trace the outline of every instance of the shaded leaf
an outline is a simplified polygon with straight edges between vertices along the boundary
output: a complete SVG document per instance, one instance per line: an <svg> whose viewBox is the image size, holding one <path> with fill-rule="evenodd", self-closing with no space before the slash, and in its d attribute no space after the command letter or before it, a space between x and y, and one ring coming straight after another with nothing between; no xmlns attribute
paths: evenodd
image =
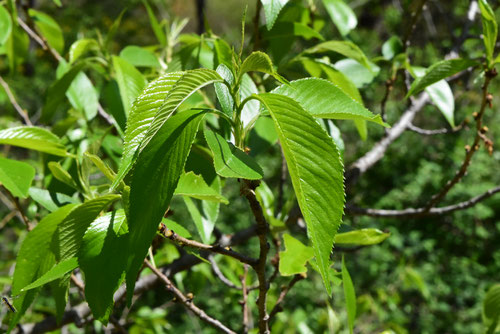
<svg viewBox="0 0 500 334"><path fill-rule="evenodd" d="M382 53L383 57L387 60L390 60L402 52L404 48L401 40L396 36L391 36L382 46Z"/></svg>
<svg viewBox="0 0 500 334"><path fill-rule="evenodd" d="M143 75L132 65L121 57L113 56L112 60L117 82L119 87L123 107L126 115L128 115L134 101L139 95L147 83L147 82Z"/></svg>
<svg viewBox="0 0 500 334"><path fill-rule="evenodd" d="M289 0L260 0L263 6L266 22L266 26L269 31L273 26L281 10L286 4Z"/></svg>
<svg viewBox="0 0 500 334"><path fill-rule="evenodd" d="M261 168L254 159L236 147L231 143L227 142L221 135L207 129L204 133L208 145L213 154L215 170L220 176L232 178L240 178L252 180L261 179L263 176L263 172Z"/></svg>
<svg viewBox="0 0 500 334"><path fill-rule="evenodd" d="M80 204L79 200L64 194L60 193L52 193L47 190L35 187L31 187L29 190L29 196L36 202L51 212L58 210L62 206L68 204Z"/></svg>
<svg viewBox="0 0 500 334"><path fill-rule="evenodd" d="M483 300L482 311L484 324L488 327L487 334L494 334L500 321L500 284L497 283L490 287L485 296Z"/></svg>
<svg viewBox="0 0 500 334"><path fill-rule="evenodd" d="M155 54L150 51L135 45L128 45L120 52L119 57L127 61L134 66L139 67L148 67L157 68L161 66Z"/></svg>
<svg viewBox="0 0 500 334"><path fill-rule="evenodd" d="M201 176L197 175L192 172L188 172L181 175L179 181L175 190L174 195L186 196L202 200L213 201L228 204L228 200L214 189L208 185Z"/></svg>
<svg viewBox="0 0 500 334"><path fill-rule="evenodd" d="M283 39L297 37L301 37L307 40L314 38L316 38L322 41L324 40L323 36L318 32L305 24L298 22L285 22L279 22L275 24L272 30L264 34L264 39Z"/></svg>
<svg viewBox="0 0 500 334"><path fill-rule="evenodd" d="M164 31L158 21L153 11L148 3L148 1L144 0L143 3L147 11L149 18L149 19L153 32L158 40L162 46L166 46L167 45L165 32Z"/></svg>
<svg viewBox="0 0 500 334"><path fill-rule="evenodd" d="M52 161L48 163L48 167L50 170L53 176L58 180L71 187L75 189L80 190L80 188L69 173L57 162Z"/></svg>
<svg viewBox="0 0 500 334"><path fill-rule="evenodd" d="M29 187L30 187L35 174L35 169L30 165L24 162L8 159L0 157L0 182L13 196L17 197L26 198L28 194Z"/></svg>
<svg viewBox="0 0 500 334"><path fill-rule="evenodd" d="M379 115L375 115L359 103L345 93L344 91L334 84L326 80L315 78L307 78L290 82L290 84L280 86L271 92L287 96L298 102L307 112L316 117L334 119L365 120L373 122L385 126L389 126L384 123Z"/></svg>
<svg viewBox="0 0 500 334"><path fill-rule="evenodd" d="M357 26L357 19L354 13L350 7L341 0L322 0L323 4L325 7L333 22L341 34L342 36L346 36L349 32Z"/></svg>
<svg viewBox="0 0 500 334"><path fill-rule="evenodd" d="M180 176L183 171L186 160L204 113L199 111L188 110L173 116L164 124L144 148L137 158L137 163L131 176L128 220L130 235L129 249L134 250L129 259L126 278L128 295L128 299L130 303L134 288L137 274L161 220L168 207ZM150 195L154 194L154 200L151 199Z"/></svg>
<svg viewBox="0 0 500 334"><path fill-rule="evenodd" d="M382 242L390 236L390 233L385 233L377 229L371 228L366 228L342 233L338 233L335 237L335 243L338 244L363 245L364 246L377 244Z"/></svg>
<svg viewBox="0 0 500 334"><path fill-rule="evenodd" d="M29 8L28 13L41 34L46 40L51 47L55 49L59 54L63 53L64 49L64 40L62 31L59 25L53 18L46 14L42 12Z"/></svg>
<svg viewBox="0 0 500 334"><path fill-rule="evenodd" d="M234 102L228 87L224 84L220 83L216 83L214 84L217 97L220 104L223 112L228 116L232 117L233 112ZM216 70L219 75L230 85L233 85L234 81L233 75L230 69L224 64L220 64Z"/></svg>
<svg viewBox="0 0 500 334"><path fill-rule="evenodd" d="M354 323L356 316L356 297L354 287L349 273L345 264L344 256L342 259L342 278L344 289L344 294L345 298L348 317L348 323L349 331L351 334L353 333Z"/></svg>
<svg viewBox="0 0 500 334"><path fill-rule="evenodd" d="M314 252L312 247L305 246L298 240L294 238L288 234L284 234L283 237L285 247L285 251L280 252L280 256L279 269L281 275L285 276L289 276L301 273L307 273L306 263L314 257Z"/></svg>
<svg viewBox="0 0 500 334"><path fill-rule="evenodd" d="M330 263L330 258L335 236L342 220L344 202L343 165L334 142L309 113L302 108L299 103L288 97L276 94L267 93L256 96L270 113L273 118L286 161L299 206L306 222L309 237L312 241L315 256L329 296L331 291L328 275Z"/></svg>
<svg viewBox="0 0 500 334"><path fill-rule="evenodd" d="M78 261L81 269L85 275L85 296L94 317L106 324L113 305L113 296L123 279L127 258L123 251L127 249L128 241L126 218L123 210L117 210L119 211L109 212L93 221L85 233L81 245L78 255Z"/></svg>
<svg viewBox="0 0 500 334"><path fill-rule="evenodd" d="M52 268L40 277L35 281L22 289L21 292L24 292L35 288L40 287L46 284L62 277L69 272L72 271L78 267L78 260L75 256L71 258L67 259L58 263Z"/></svg>
<svg viewBox="0 0 500 334"><path fill-rule="evenodd" d="M253 126L254 122L257 120L260 113L260 102L252 99L246 102L241 111L240 118L243 125L244 129ZM258 90L256 85L248 74L243 74L240 86L240 91L241 101L254 94L258 94Z"/></svg>
<svg viewBox="0 0 500 334"><path fill-rule="evenodd" d="M238 80L239 83L241 80L243 75L248 72L255 71L266 73L273 76L277 80L283 83L286 83L286 80L279 75L275 70L273 66L272 62L268 55L260 51L256 51L251 53L243 62L240 68Z"/></svg>
<svg viewBox="0 0 500 334"><path fill-rule="evenodd" d="M318 53L333 52L338 53L348 58L355 60L372 72L372 66L366 56L360 48L355 44L349 41L340 41L334 40L318 44L304 51L304 53L309 54Z"/></svg>
<svg viewBox="0 0 500 334"><path fill-rule="evenodd" d="M478 65L476 61L465 59L451 59L449 60L444 60L434 64L430 67L429 67L424 75L413 82L410 89L407 94L406 98L407 97L414 95L420 92L430 85L441 80L460 72L470 67Z"/></svg>
<svg viewBox="0 0 500 334"><path fill-rule="evenodd" d="M20 127L15 127L3 130L0 131L0 144L12 145L55 155L60 156L67 156L65 148L58 137L46 129L39 127L22 126Z"/></svg>
<svg viewBox="0 0 500 334"><path fill-rule="evenodd" d="M12 20L10 15L8 11L2 6L0 6L0 46L5 44L11 33L12 29Z"/></svg>
<svg viewBox="0 0 500 334"><path fill-rule="evenodd" d="M192 219L201 238L204 243L210 243L210 239L215 225L214 221L206 218L202 214L192 199L188 197L184 197L184 202Z"/></svg>

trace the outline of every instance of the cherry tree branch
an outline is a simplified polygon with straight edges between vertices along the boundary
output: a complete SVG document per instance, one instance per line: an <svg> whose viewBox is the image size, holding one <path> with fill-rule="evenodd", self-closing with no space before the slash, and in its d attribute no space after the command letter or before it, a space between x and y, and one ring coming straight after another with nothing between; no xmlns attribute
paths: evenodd
<svg viewBox="0 0 500 334"><path fill-rule="evenodd" d="M174 285L170 279L159 270L151 264L148 260L144 260L145 265L152 270L155 275L163 282L168 290L173 293L178 300L189 310L192 312L199 318L203 321L222 332L232 334L237 334L219 321L211 317L207 314L201 309L194 304L192 298L187 297Z"/></svg>
<svg viewBox="0 0 500 334"><path fill-rule="evenodd" d="M288 285L282 287L280 294L275 305L270 313L270 322L275 316L275 315L283 310L282 303L290 289L298 282L306 278L306 274L296 274L293 278L288 284Z"/></svg>

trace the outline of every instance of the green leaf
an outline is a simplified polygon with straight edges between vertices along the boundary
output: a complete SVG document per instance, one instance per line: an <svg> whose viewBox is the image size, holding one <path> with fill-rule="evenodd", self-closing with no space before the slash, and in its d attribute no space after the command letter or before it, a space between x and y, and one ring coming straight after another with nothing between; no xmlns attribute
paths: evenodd
<svg viewBox="0 0 500 334"><path fill-rule="evenodd" d="M181 225L176 222L166 218L163 218L162 221L167 227L167 228L171 230L177 234L185 238L191 238L192 236L188 230L186 229Z"/></svg>
<svg viewBox="0 0 500 334"><path fill-rule="evenodd" d="M252 180L262 179L263 173L262 169L253 158L234 146L233 144L228 142L220 135L207 129L204 133L208 145L213 154L215 171L222 177L235 178L240 178Z"/></svg>
<svg viewBox="0 0 500 334"><path fill-rule="evenodd" d="M377 229L371 228L366 228L342 233L338 233L335 237L335 244L364 245L362 246L378 244L382 242L390 236L390 233L385 233Z"/></svg>
<svg viewBox="0 0 500 334"><path fill-rule="evenodd" d="M94 317L106 324L114 303L113 296L123 279L127 257L123 254L128 245L128 240L126 218L125 214L123 210L110 212L94 220L85 233L81 245L78 255L78 261L85 278L85 296Z"/></svg>
<svg viewBox="0 0 500 334"><path fill-rule="evenodd" d="M143 3L147 10L150 22L153 32L160 43L161 45L165 47L167 45L166 36L164 31L158 21L153 11L146 0L144 0Z"/></svg>
<svg viewBox="0 0 500 334"><path fill-rule="evenodd" d="M46 102L42 110L42 114L41 121L48 122L52 118L56 111L56 109L64 100L68 89L76 77L80 72L86 65L85 63L78 63L69 70L60 78L54 83L50 86L47 93Z"/></svg>
<svg viewBox="0 0 500 334"><path fill-rule="evenodd" d="M396 36L391 36L382 46L382 53L383 57L387 60L391 60L392 59L397 55L403 52L404 47L401 40Z"/></svg>
<svg viewBox="0 0 500 334"><path fill-rule="evenodd" d="M179 80L173 84L172 79L179 76L179 72L174 73L172 77L166 75L157 84L149 86L141 95L137 100L137 107L134 105L136 117L130 118L127 124L127 131L125 135L124 153L118 174L113 185L114 188L123 178L134 164L134 156L140 152L156 134L156 133L186 99L198 90L212 83L219 82L223 80L216 71L205 69L198 69L185 72ZM162 94L165 96L164 101L156 112L151 108L157 108L158 100L151 101L150 97L157 97Z"/></svg>
<svg viewBox="0 0 500 334"><path fill-rule="evenodd" d="M87 152L85 152L85 157L86 155L103 174L109 180L113 182L116 176L116 175L112 169L103 161L102 162L101 158L96 155L91 154Z"/></svg>
<svg viewBox="0 0 500 334"><path fill-rule="evenodd" d="M202 214L192 199L188 197L183 197L184 201L190 215L194 222L199 235L204 243L210 243L210 238L212 234L215 225L214 221L206 218Z"/></svg>
<svg viewBox="0 0 500 334"><path fill-rule="evenodd" d="M252 99L246 102L241 111L240 118L241 121L245 130L254 125L259 116L260 112L260 102ZM240 91L241 101L254 94L258 94L258 89L254 82L248 74L243 74L240 86Z"/></svg>
<svg viewBox="0 0 500 334"><path fill-rule="evenodd" d="M375 77L377 76L380 71L379 67L372 63L368 64L372 67L368 68L357 61L352 59L343 59L336 62L334 66L337 70L341 72L346 76L354 83L357 88L360 88L372 82Z"/></svg>
<svg viewBox="0 0 500 334"><path fill-rule="evenodd" d="M98 217L99 213L112 203L120 198L120 195L115 195L107 195L92 199L81 204L69 213L69 215L59 224L58 228L57 245L58 253L56 257L59 262L77 256L84 235L87 229L94 220Z"/></svg>
<svg viewBox="0 0 500 334"><path fill-rule="evenodd" d="M12 29L12 20L10 15L8 11L2 6L0 6L0 46L5 44L11 33Z"/></svg>
<svg viewBox="0 0 500 334"><path fill-rule="evenodd" d="M98 105L98 98L97 93L92 83L85 73L81 72L76 75L76 76L68 88L66 94L73 108L83 113L86 120L92 120L97 115ZM71 67L62 59L56 72L59 75L65 73Z"/></svg>
<svg viewBox="0 0 500 334"><path fill-rule="evenodd" d="M283 78L274 70L272 62L268 55L260 51L256 51L251 53L243 62L240 68L238 80L236 81L240 82L243 75L248 72L252 71L256 71L269 74L273 76L277 80L283 83L286 83L286 80Z"/></svg>
<svg viewBox="0 0 500 334"><path fill-rule="evenodd" d="M332 139L310 114L301 107L299 103L288 97L276 94L267 93L256 96L270 113L273 118L286 161L299 206L306 222L309 237L312 241L315 256L326 288L329 295L331 294L331 288L328 277L330 258L335 236L342 220L344 202L343 165L337 149Z"/></svg>
<svg viewBox="0 0 500 334"><path fill-rule="evenodd" d="M484 43L486 50L486 54L488 62L492 62L498 31L498 26L496 20L495 14L494 12L486 0L479 0L479 6L481 14L482 22L483 29Z"/></svg>
<svg viewBox="0 0 500 334"><path fill-rule="evenodd" d="M181 175L179 181L175 190L174 195L186 196L202 200L212 201L227 204L229 203L227 199L206 183L202 176L197 175L192 172L188 172Z"/></svg>
<svg viewBox="0 0 500 334"><path fill-rule="evenodd" d="M224 84L220 83L215 83L215 89L218 100L224 113L229 116L232 117L233 112L234 102L228 87ZM233 85L234 81L233 75L230 69L224 64L220 64L216 70L219 75L230 85Z"/></svg>
<svg viewBox="0 0 500 334"><path fill-rule="evenodd" d="M356 16L350 7L341 0L322 0L325 7L333 22L341 34L342 36L346 36L349 32L357 26L357 20Z"/></svg>
<svg viewBox="0 0 500 334"><path fill-rule="evenodd" d="M85 54L90 51L94 51L99 49L99 45L96 40L92 39L82 39L75 41L71 46L69 52L69 63L71 64L73 63Z"/></svg>
<svg viewBox="0 0 500 334"><path fill-rule="evenodd" d="M490 287L485 296L483 300L483 315L485 319L490 321L496 319L500 318L500 284L497 283Z"/></svg>
<svg viewBox="0 0 500 334"><path fill-rule="evenodd" d="M0 144L12 145L55 155L60 156L67 156L67 154L64 146L59 138L48 130L38 127L20 126L22 127L15 127L3 130L0 131Z"/></svg>
<svg viewBox="0 0 500 334"><path fill-rule="evenodd" d="M36 202L51 212L58 210L62 206L68 204L80 204L79 200L64 194L58 193L52 193L47 190L35 187L31 187L29 190L29 196Z"/></svg>
<svg viewBox="0 0 500 334"><path fill-rule="evenodd" d="M260 0L263 6L266 22L266 26L268 30L271 30L280 12L289 0Z"/></svg>
<svg viewBox="0 0 500 334"><path fill-rule="evenodd" d="M115 35L116 34L121 23L121 21L127 9L123 9L117 18L113 23L109 30L104 43L104 46L107 47L109 46Z"/></svg>
<svg viewBox="0 0 500 334"><path fill-rule="evenodd" d="M138 97L132 106L127 122L125 134L123 153L118 173L112 187L114 189L123 179L133 165L134 157L138 150L140 144L144 138L152 120L160 107L164 102L165 98L173 86L182 76L184 72L172 72L164 75L149 84Z"/></svg>
<svg viewBox="0 0 500 334"><path fill-rule="evenodd" d="M53 18L46 14L42 12L29 8L28 13L43 37L47 40L48 44L59 53L63 53L64 49L64 40L62 31L59 25Z"/></svg>
<svg viewBox="0 0 500 334"><path fill-rule="evenodd" d="M304 245L298 240L294 238L288 234L284 234L283 237L285 247L285 251L280 252L280 256L279 269L281 275L285 276L289 276L301 273L307 273L306 263L314 257L314 252L312 248Z"/></svg>
<svg viewBox="0 0 500 334"><path fill-rule="evenodd" d="M354 323L356 316L356 297L354 287L349 273L345 264L344 256L342 259L342 279L344 287L344 294L345 298L348 317L348 323L349 331L351 334L353 333Z"/></svg>
<svg viewBox="0 0 500 334"><path fill-rule="evenodd" d="M29 188L31 184L35 174L35 169L30 165L26 163L19 161L8 159L0 157L0 183L16 197L25 198L27 197Z"/></svg>
<svg viewBox="0 0 500 334"><path fill-rule="evenodd" d="M128 219L129 223L130 238L129 248L134 250L129 259L129 263L126 277L129 302L131 301L138 272L160 222L169 205L171 199L178 182L179 178L183 171L186 160L200 123L205 112L187 110L172 116L159 130L138 156L137 163L131 176ZM151 198L151 194L155 194L154 199Z"/></svg>
<svg viewBox="0 0 500 334"><path fill-rule="evenodd" d="M264 39L270 39L272 44L274 42L271 40L290 38L297 37L301 37L307 40L314 38L316 38L322 41L324 40L323 36L318 32L305 24L298 22L285 22L277 22L272 30L264 34Z"/></svg>
<svg viewBox="0 0 500 334"><path fill-rule="evenodd" d="M454 119L454 108L455 106L453 93L448 83L444 79L426 87L425 90L435 105L441 112L452 128L456 127L455 126ZM425 73L425 69L416 67L411 67L412 71L418 77L416 78L422 77Z"/></svg>
<svg viewBox="0 0 500 334"><path fill-rule="evenodd" d="M420 92L430 85L455 74L464 70L470 67L476 66L478 62L471 60L458 58L456 59L444 60L434 64L428 68L424 76L415 80L412 84L406 96L407 97L414 95Z"/></svg>
<svg viewBox="0 0 500 334"><path fill-rule="evenodd" d="M148 50L134 45L127 46L120 52L119 57L127 61L134 66L139 67L145 67L158 68L161 66L155 54Z"/></svg>
<svg viewBox="0 0 500 334"><path fill-rule="evenodd" d="M45 273L41 268L42 264L51 253L50 248L51 241L59 223L63 220L76 205L71 204L61 208L54 212L44 217L26 237L22 243L19 251L17 257L12 286L12 294L19 297L14 300L14 305L18 311L10 324L11 328L15 326L32 302L36 294L35 290L28 291L27 293L21 293L21 289L27 286Z"/></svg>
<svg viewBox="0 0 500 334"><path fill-rule="evenodd" d="M72 271L78 267L78 260L75 256L71 258L67 259L58 263L52 268L40 277L35 281L22 289L21 292L24 292L35 288L40 287L46 284L62 277L69 272Z"/></svg>
<svg viewBox="0 0 500 334"><path fill-rule="evenodd" d="M315 46L304 51L305 54L332 52L338 53L348 58L355 60L368 69L372 72L372 66L370 62L366 56L360 48L355 44L349 41L340 41L334 40L318 44Z"/></svg>
<svg viewBox="0 0 500 334"><path fill-rule="evenodd" d="M347 95L344 91L334 84L326 80L315 78L307 78L290 82L290 84L280 86L271 92L287 96L298 102L307 112L316 117L334 119L365 120L373 122L388 127L382 120L380 115L375 115L351 97Z"/></svg>
<svg viewBox="0 0 500 334"><path fill-rule="evenodd" d="M118 84L123 107L126 115L128 115L134 101L139 95L147 83L147 82L143 75L132 65L127 61L120 57L112 56L113 68L116 76L116 80Z"/></svg>
<svg viewBox="0 0 500 334"><path fill-rule="evenodd" d="M52 161L48 163L48 166L52 174L56 179L73 188L78 190L82 190L81 189L78 185L73 179L71 175L57 162Z"/></svg>

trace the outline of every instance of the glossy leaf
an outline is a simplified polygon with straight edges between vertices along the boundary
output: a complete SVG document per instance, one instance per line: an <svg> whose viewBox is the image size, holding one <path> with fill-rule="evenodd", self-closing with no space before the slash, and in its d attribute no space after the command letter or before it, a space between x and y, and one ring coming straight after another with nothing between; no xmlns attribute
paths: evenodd
<svg viewBox="0 0 500 334"><path fill-rule="evenodd" d="M314 257L314 252L312 247L305 246L298 240L294 238L288 234L284 234L283 237L285 247L285 251L280 252L280 256L279 269L281 275L285 276L289 276L301 273L307 273L306 263Z"/></svg>
<svg viewBox="0 0 500 334"><path fill-rule="evenodd" d="M228 116L232 117L233 112L234 102L228 87L224 84L220 83L215 83L215 89L218 100L223 112ZM234 78L232 73L230 69L224 64L220 64L216 70L219 75L231 86L234 82Z"/></svg>
<svg viewBox="0 0 500 334"><path fill-rule="evenodd" d="M332 139L307 111L303 109L299 103L288 97L276 94L267 93L256 96L270 113L274 121L287 164L292 183L299 205L307 226L308 234L312 241L314 252L327 292L331 295L331 288L328 277L330 258L335 236L342 220L344 202L343 165L336 147Z"/></svg>
<svg viewBox="0 0 500 334"><path fill-rule="evenodd" d="M356 297L354 287L349 273L345 264L344 256L342 259L342 278L344 289L344 294L345 298L348 317L348 323L349 331L351 334L353 333L354 323L356 316Z"/></svg>
<svg viewBox="0 0 500 334"><path fill-rule="evenodd" d="M0 6L0 46L5 44L11 33L12 29L12 21L11 17L9 13L5 8L4 6Z"/></svg>
<svg viewBox="0 0 500 334"><path fill-rule="evenodd" d="M430 85L455 74L467 69L467 68L478 65L476 61L464 59L451 59L449 60L444 60L434 64L430 67L429 67L424 75L413 82L410 89L407 94L407 97L414 95L420 92Z"/></svg>
<svg viewBox="0 0 500 334"><path fill-rule="evenodd" d="M197 175L192 172L188 172L181 175L179 181L175 190L174 195L186 196L202 200L220 202L225 204L229 203L227 199L216 191L216 190L209 186L201 176Z"/></svg>
<svg viewBox="0 0 500 334"><path fill-rule="evenodd" d="M85 275L85 296L94 317L106 324L113 305L113 296L123 279L127 257L124 252L127 248L128 242L127 227L125 214L123 210L117 210L119 211L109 212L93 221L85 233L81 245L78 255L78 261L81 269Z"/></svg>
<svg viewBox="0 0 500 334"><path fill-rule="evenodd" d="M377 76L380 71L379 67L372 63L368 63L369 67L364 66L357 61L352 59L342 59L334 64L335 69L341 72L346 76L354 83L357 88L360 88L372 82L375 77Z"/></svg>
<svg viewBox="0 0 500 334"><path fill-rule="evenodd" d="M79 39L72 44L69 51L69 63L71 64L73 63L84 55L88 52L92 50L98 50L99 46L96 40L94 39Z"/></svg>
<svg viewBox="0 0 500 334"><path fill-rule="evenodd" d="M240 115L240 119L245 129L252 126L257 119L260 113L260 102L252 99L246 102L242 110ZM240 91L241 101L254 94L258 94L258 89L254 82L248 74L243 74L240 86Z"/></svg>
<svg viewBox="0 0 500 334"><path fill-rule="evenodd" d="M129 248L134 250L129 259L126 278L129 303L134 289L137 274L161 220L168 207L180 176L182 174L187 157L204 114L204 112L188 110L171 117L159 130L138 156L136 165L131 178L128 221L130 234ZM154 200L150 197L154 193Z"/></svg>
<svg viewBox="0 0 500 334"><path fill-rule="evenodd" d="M248 72L255 71L266 73L273 76L274 78L283 83L287 81L283 78L274 70L272 62L268 55L262 52L258 51L250 54L243 62L240 68L239 74L239 78L238 82L240 82L243 75Z"/></svg>
<svg viewBox="0 0 500 334"><path fill-rule="evenodd" d="M28 12L35 25L51 47L55 49L59 53L63 53L64 49L64 40L62 31L59 25L53 18L46 14L42 12L29 8Z"/></svg>
<svg viewBox="0 0 500 334"><path fill-rule="evenodd" d="M31 165L24 162L8 159L0 157L0 184L4 186L13 196L22 198L26 198L28 194L29 187L30 187L35 174L35 169Z"/></svg>
<svg viewBox="0 0 500 334"><path fill-rule="evenodd" d="M208 145L213 154L214 164L216 172L222 177L235 178L240 178L252 180L262 179L263 173L262 169L253 158L234 146L233 144L228 142L220 135L210 130L205 130L205 137Z"/></svg>
<svg viewBox="0 0 500 334"><path fill-rule="evenodd" d="M64 194L58 193L52 193L47 190L34 187L29 188L29 196L36 202L51 212L58 210L62 206L68 204L80 204L79 200Z"/></svg>
<svg viewBox="0 0 500 334"><path fill-rule="evenodd" d="M194 222L199 235L204 243L210 243L210 239L215 225L213 221L204 217L196 205L191 198L185 196L184 202L190 215Z"/></svg>
<svg viewBox="0 0 500 334"><path fill-rule="evenodd" d="M273 93L284 95L289 97L298 102L307 111L312 115L316 117L334 119L365 120L386 126L379 115L375 115L359 103L345 93L344 91L334 84L326 80L315 78L306 78L293 81L288 85L283 85L273 90Z"/></svg>
<svg viewBox="0 0 500 334"><path fill-rule="evenodd" d="M25 292L25 291L40 287L46 284L62 277L69 272L72 271L78 267L78 260L75 256L71 258L67 259L58 263L52 268L35 281L22 289L21 292Z"/></svg>
<svg viewBox="0 0 500 334"><path fill-rule="evenodd" d="M266 26L269 31L273 26L281 10L286 4L289 0L260 0L263 6L266 22Z"/></svg>
<svg viewBox="0 0 500 334"><path fill-rule="evenodd" d="M350 7L345 3L341 0L322 0L323 4L325 7L333 22L341 34L342 36L346 36L349 32L357 26L357 19L354 13Z"/></svg>
<svg viewBox="0 0 500 334"><path fill-rule="evenodd" d="M132 65L121 57L113 56L112 60L117 82L119 87L122 104L127 116L132 108L132 104L139 95L147 83L147 82L143 75Z"/></svg>
<svg viewBox="0 0 500 334"><path fill-rule="evenodd" d="M11 145L16 146L60 156L66 156L67 154L64 146L59 138L48 130L38 127L23 126L19 127L15 127L3 130L0 131L0 144Z"/></svg>
<svg viewBox="0 0 500 334"><path fill-rule="evenodd" d="M101 211L103 210L113 202L119 199L121 195L107 195L92 199L81 204L69 213L69 215L59 224L58 229L57 241L58 245L58 253L56 257L59 262L77 256L85 232L93 221L97 218Z"/></svg>
<svg viewBox="0 0 500 334"><path fill-rule="evenodd" d="M42 110L42 115L41 120L45 122L51 120L56 111L56 109L64 100L66 96L66 93L73 81L80 72L87 64L81 62L71 67L61 78L60 78L54 83L49 87L47 94L46 102Z"/></svg>
<svg viewBox="0 0 500 334"><path fill-rule="evenodd" d="M172 230L175 233L185 238L190 238L192 237L189 231L186 229L181 225L176 222L166 218L162 218L162 223L164 223L168 229Z"/></svg>
<svg viewBox="0 0 500 334"><path fill-rule="evenodd" d="M334 40L321 43L304 51L304 53L309 54L318 53L333 52L338 53L348 58L355 60L365 67L371 71L372 67L368 59L361 49L355 44L349 41L341 41Z"/></svg>
<svg viewBox="0 0 500 334"><path fill-rule="evenodd" d="M366 228L342 233L338 233L335 237L335 243L338 244L361 245L364 246L377 244L382 242L390 236L390 233L385 233L377 229L371 228Z"/></svg>
<svg viewBox="0 0 500 334"><path fill-rule="evenodd" d="M497 38L498 30L498 25L496 21L496 17L494 12L486 0L479 0L479 6L481 14L482 22L483 29L484 43L486 50L486 55L489 62L493 59L493 55Z"/></svg>
<svg viewBox="0 0 500 334"><path fill-rule="evenodd" d="M184 72L172 72L162 76L148 85L133 103L127 122L125 134L123 153L117 177L112 185L114 189L128 172L132 166L134 159L136 153L154 117L160 107L164 102L165 98L174 84L181 78Z"/></svg>
<svg viewBox="0 0 500 334"><path fill-rule="evenodd" d="M51 254L50 249L51 241L59 223L63 220L76 205L71 204L63 207L43 218L31 232L25 238L18 253L12 284L12 294L19 297L14 300L14 305L18 311L10 324L11 329L16 324L32 302L36 294L36 290L32 290L25 293L20 293L22 289L34 281L46 272L39 270L46 258Z"/></svg>
<svg viewBox="0 0 500 334"><path fill-rule="evenodd" d="M146 67L157 68L161 66L155 54L148 50L134 45L127 46L120 52L119 57L125 60L134 66L139 67Z"/></svg>

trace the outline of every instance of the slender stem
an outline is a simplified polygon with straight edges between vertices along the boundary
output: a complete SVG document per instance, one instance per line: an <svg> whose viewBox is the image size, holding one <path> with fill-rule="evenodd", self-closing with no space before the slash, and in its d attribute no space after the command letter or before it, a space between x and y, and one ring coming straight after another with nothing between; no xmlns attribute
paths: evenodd
<svg viewBox="0 0 500 334"><path fill-rule="evenodd" d="M33 125L29 118L27 111L20 106L17 102L9 86L0 75L0 84L4 89L9 99L9 100L14 107L18 113L23 119L25 123L29 126Z"/></svg>
<svg viewBox="0 0 500 334"><path fill-rule="evenodd" d="M25 214L23 209L20 204L18 200L8 189L3 186L3 187L9 196L11 201L12 202L19 213L23 221L26 226L27 230L30 231L32 230L32 226L29 220Z"/></svg>
<svg viewBox="0 0 500 334"><path fill-rule="evenodd" d="M160 232L162 236L173 241L181 246L186 246L202 250L211 251L211 252L221 254L232 257L241 262L253 266L257 264L258 260L239 253L234 251L229 247L224 248L218 245L211 245L205 244L192 240L182 237L166 227L163 223L160 228Z"/></svg>
<svg viewBox="0 0 500 334"><path fill-rule="evenodd" d="M486 108L491 102L492 97L488 92L488 87L491 81L497 74L495 69L485 71L485 80L482 91L482 100L479 112L474 114L474 117L476 121L476 134L472 147L466 147L466 154L463 163L453 178L446 183L439 193L433 196L425 208L429 210L437 204L444 198L451 188L457 184L463 177L466 173L475 152L479 150L483 130L482 121Z"/></svg>
<svg viewBox="0 0 500 334"><path fill-rule="evenodd" d="M156 268L148 261L144 260L145 265L152 270L155 275L164 283L167 289L175 295L175 296L186 308L192 312L199 318L203 321L222 332L226 333L237 334L219 321L211 317L193 303L193 298L189 298L184 295L178 288L174 286L172 282L169 278Z"/></svg>
<svg viewBox="0 0 500 334"><path fill-rule="evenodd" d="M266 302L268 287L266 276L266 262L269 249L269 245L267 241L267 235L269 231L269 226L264 216L262 208L255 195L255 188L259 185L257 183L245 180L241 188L241 192L247 199L257 223L257 235L259 239L260 251L258 262L254 267L259 281L259 296L257 302L259 314L259 333L264 334L270 333L269 328L269 317L266 306Z"/></svg>
<svg viewBox="0 0 500 334"><path fill-rule="evenodd" d="M288 285L282 287L281 292L276 303L271 312L269 316L270 320L270 321L274 318L277 313L282 311L283 310L282 305L282 303L290 289L298 282L306 278L306 274L296 274L293 278L289 283Z"/></svg>

